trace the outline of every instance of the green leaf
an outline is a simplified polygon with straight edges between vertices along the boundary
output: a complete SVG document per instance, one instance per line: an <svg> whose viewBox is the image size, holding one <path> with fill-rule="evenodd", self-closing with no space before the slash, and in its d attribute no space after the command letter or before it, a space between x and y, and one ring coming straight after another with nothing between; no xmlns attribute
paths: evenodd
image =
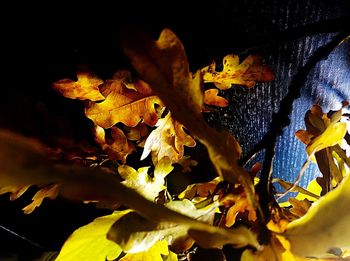
<svg viewBox="0 0 350 261"><path fill-rule="evenodd" d="M114 260L121 254L122 250L116 243L107 239L106 235L111 226L119 219L130 212L132 210L126 210L122 211L117 211L110 215L97 218L92 222L76 230L68 239L63 246L56 260L57 261L74 261L78 260L91 261L97 261Z"/></svg>

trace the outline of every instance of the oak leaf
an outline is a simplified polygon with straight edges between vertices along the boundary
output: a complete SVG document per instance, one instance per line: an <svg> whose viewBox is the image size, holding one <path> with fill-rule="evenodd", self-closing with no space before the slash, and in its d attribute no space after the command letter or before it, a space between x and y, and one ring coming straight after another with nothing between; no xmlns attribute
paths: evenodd
<svg viewBox="0 0 350 261"><path fill-rule="evenodd" d="M103 100L106 98L100 93L99 86L104 83L101 79L91 73L87 72L77 72L77 82L69 79L63 79L54 83L53 84L53 88L60 92L64 97L72 99L86 100L97 101Z"/></svg>
<svg viewBox="0 0 350 261"><path fill-rule="evenodd" d="M184 154L184 146L190 147L194 147L196 143L194 139L184 131L184 126L180 123L172 118L170 112L164 117L166 118L159 119L157 125L156 123L157 128L152 131L146 140L143 152L141 156L141 160L145 159L152 151L152 157L154 164L160 160L165 157L168 157L172 163L176 163L183 158Z"/></svg>
<svg viewBox="0 0 350 261"><path fill-rule="evenodd" d="M23 210L25 214L29 214L33 212L35 209L36 208L40 206L45 198L52 199L50 200L56 199L56 198L59 194L60 186L57 184L51 184L53 185L48 185L42 188L40 188L39 192L38 190L32 198L32 201L34 201L22 209Z"/></svg>
<svg viewBox="0 0 350 261"><path fill-rule="evenodd" d="M154 173L152 178L148 173L149 167L144 167L140 168L136 171L135 169L131 167L126 165L122 165L118 167L118 173L124 180L122 183L128 187L136 191L142 195L146 198L152 201L158 196L159 192L165 189L165 178L174 168L171 166L169 158L164 158L160 161L159 161L155 167Z"/></svg>
<svg viewBox="0 0 350 261"><path fill-rule="evenodd" d="M214 62L201 70L203 77L204 82L210 82L215 84L219 89L224 90L230 88L234 84L244 85L249 88L253 87L257 81L270 81L274 79L274 75L270 67L262 63L261 57L249 55L240 65L239 63L239 57L236 55L226 55L223 60L223 70L220 72L216 71L216 63Z"/></svg>
<svg viewBox="0 0 350 261"><path fill-rule="evenodd" d="M167 261L176 261L178 260L177 255L169 250L168 243L166 240L162 240L157 242L151 247L146 251L141 252L132 254L133 253L129 253L124 256L120 259L118 260L123 261L148 261L146 260L162 261L166 260Z"/></svg>
<svg viewBox="0 0 350 261"><path fill-rule="evenodd" d="M140 80L130 83L130 73L122 71L115 74L113 80L106 81L100 88L101 93L106 97L105 100L99 103L90 102L85 109L86 116L99 126L105 128L109 128L119 122L121 122L127 126L134 127L143 120L143 122L150 126L154 126L158 120L158 115L155 106L157 105L162 106L162 103L158 97L154 95L148 84Z"/></svg>
<svg viewBox="0 0 350 261"><path fill-rule="evenodd" d="M203 93L201 89L202 79L199 71L193 77L189 70L189 67L183 45L173 32L167 29L162 31L157 41L137 30L125 30L122 36L122 44L124 51L131 61L134 67L141 77L146 80L171 112L174 119L181 123L206 146L210 158L214 165L219 176L224 179L230 182L240 182L246 190L248 201L257 208L257 203L254 197L254 188L252 180L248 172L238 165L238 159L241 153L241 149L238 142L232 135L227 132L219 132L207 124L201 112L203 104Z"/></svg>
<svg viewBox="0 0 350 261"><path fill-rule="evenodd" d="M283 236L290 241L291 250L295 255L302 256L306 256L323 257L331 248L350 248L350 231L349 227L350 217L348 207L350 204L350 176L348 175L337 188L329 192L318 201L313 204L304 216L288 224L287 229Z"/></svg>
<svg viewBox="0 0 350 261"><path fill-rule="evenodd" d="M204 91L204 104L212 106L224 107L228 106L228 100L220 96L218 96L219 90L215 89L209 89Z"/></svg>
<svg viewBox="0 0 350 261"><path fill-rule="evenodd" d="M125 165L127 156L131 154L135 149L132 143L128 142L127 138L121 129L114 127L110 128L111 138L110 140L106 140L105 134L105 130L99 126L95 125L95 140L98 145L105 151L106 151L110 159L115 160L121 160Z"/></svg>
<svg viewBox="0 0 350 261"><path fill-rule="evenodd" d="M231 230L227 230L209 225L171 210L161 205L155 204L146 199L133 190L128 188L120 183L119 179L112 173L100 168L89 168L78 166L71 166L59 164L48 161L44 154L44 146L36 141L4 130L0 130L0 167L0 187L13 187L26 186L35 184L39 185L46 184L60 184L61 188L60 195L68 199L79 201L91 200L106 204L120 203L136 210L149 220L160 222L167 222L180 225L184 225L193 231L207 235L218 244L222 244L232 243L240 246L251 245L255 247L259 247L256 237L250 230L243 228ZM207 240L199 237L197 240Z"/></svg>

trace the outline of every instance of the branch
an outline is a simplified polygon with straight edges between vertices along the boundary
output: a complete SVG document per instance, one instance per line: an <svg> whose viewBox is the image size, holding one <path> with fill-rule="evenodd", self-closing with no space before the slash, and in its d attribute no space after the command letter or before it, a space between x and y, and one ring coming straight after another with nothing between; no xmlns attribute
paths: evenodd
<svg viewBox="0 0 350 261"><path fill-rule="evenodd" d="M343 32L333 37L333 38L330 42L323 46L319 47L309 59L306 64L299 69L297 73L293 78L288 88L288 92L286 96L282 99L279 111L272 116L272 121L268 132L264 136L260 142L256 144L254 148L244 157L240 160L240 165L244 165L257 153L262 150L274 145L277 139L282 133L284 128L290 124L290 120L289 116L292 110L293 103L296 99L300 97L301 88L307 80L307 76L317 63L324 59L326 59L331 52L349 36L349 32Z"/></svg>

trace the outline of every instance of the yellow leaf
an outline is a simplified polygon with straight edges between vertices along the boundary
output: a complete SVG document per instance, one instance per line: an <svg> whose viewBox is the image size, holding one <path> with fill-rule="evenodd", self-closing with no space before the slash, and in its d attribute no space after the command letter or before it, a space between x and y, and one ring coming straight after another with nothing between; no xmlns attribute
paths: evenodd
<svg viewBox="0 0 350 261"><path fill-rule="evenodd" d="M105 98L99 90L99 86L104 83L101 79L91 73L85 72L77 72L77 81L73 81L69 79L64 79L57 82L53 83L53 87L58 91L65 97L73 99L85 100L89 100L94 101L104 100Z"/></svg>
<svg viewBox="0 0 350 261"><path fill-rule="evenodd" d="M177 163L183 157L184 153L184 146L193 147L197 144L194 139L184 131L184 126L178 122L173 119L169 112L166 117L158 120L157 127L156 129L152 131L146 140L141 158L141 160L145 159L152 151L152 158L155 159L153 163L156 163L164 157L168 157L172 163Z"/></svg>
<svg viewBox="0 0 350 261"><path fill-rule="evenodd" d="M329 192L318 201L314 203L305 215L299 219L292 222L288 225L287 230L284 235L290 242L291 246L291 250L295 255L304 256L309 256L322 257L332 248L338 247L339 248L350 248L350 231L349 227L350 219L349 209L350 201L350 176L347 176L337 188Z"/></svg>
<svg viewBox="0 0 350 261"><path fill-rule="evenodd" d="M204 82L211 82L215 84L217 88L224 90L230 88L234 84L244 85L249 88L253 87L256 83L256 81L270 81L274 79L274 75L271 69L266 65L262 63L262 59L257 56L249 56L239 65L239 57L236 55L226 55L223 60L223 71L219 72L216 71L216 66L215 62L201 70L203 75Z"/></svg>
<svg viewBox="0 0 350 261"><path fill-rule="evenodd" d="M127 138L123 132L123 131L116 127L114 127L110 128L111 137L112 139L107 141L105 137L105 130L99 126L95 125L95 140L98 145L105 151L106 151L110 159L115 160L121 160L124 165L125 165L127 156L131 154L134 150L135 152L135 147L129 142L128 142Z"/></svg>
<svg viewBox="0 0 350 261"><path fill-rule="evenodd" d="M220 96L218 96L219 91L216 89L209 89L204 92L204 104L213 106L224 107L228 106L228 100Z"/></svg>
<svg viewBox="0 0 350 261"><path fill-rule="evenodd" d="M127 165L123 165L118 167L118 172L124 180L122 183L128 187L133 189L142 195L146 198L152 201L158 196L159 192L165 189L165 178L174 168L171 166L169 158L165 157L156 165L153 177L148 174L149 167L143 167L138 169L137 171L133 168Z"/></svg>
<svg viewBox="0 0 350 261"><path fill-rule="evenodd" d="M307 153L309 154L314 153L328 147L335 145L341 141L344 137L347 131L347 124L344 122L333 122L335 123L331 123L321 135L313 139L308 145L306 149Z"/></svg>
<svg viewBox="0 0 350 261"><path fill-rule="evenodd" d="M74 261L78 260L91 261L97 261L114 260L121 254L122 250L116 243L107 239L106 235L112 225L119 219L131 211L129 210L122 211L115 211L113 214L97 218L92 222L76 230L68 239L63 246L56 260L57 261Z"/></svg>
<svg viewBox="0 0 350 261"><path fill-rule="evenodd" d="M126 254L125 256L120 259L120 261L163 261L163 256L168 256L169 258L165 260L174 261L179 260L177 259L177 255L168 250L168 244L166 240L156 242L149 250L143 252L131 254L131 253Z"/></svg>
<svg viewBox="0 0 350 261"><path fill-rule="evenodd" d="M60 195L68 199L79 201L97 201L102 204L107 204L111 205L119 203L136 210L149 220L157 222L166 222L185 226L192 230L202 234L197 240L202 243L207 240L206 236L209 236L209 241L205 245L212 243L224 245L225 244L233 244L241 246L250 245L255 247L259 247L255 234L246 228L227 230L204 223L178 213L167 208L161 205L155 204L141 196L133 190L128 188L120 183L119 179L115 175L102 168L89 168L73 165L52 164L44 155L43 145L34 140L23 137L4 130L0 130L0 167L0 188L8 187L16 187L17 189L21 186L51 184L55 183L61 185Z"/></svg>
<svg viewBox="0 0 350 261"><path fill-rule="evenodd" d="M248 172L238 165L238 159L242 150L235 138L227 132L219 132L207 124L201 112L203 104L203 94L201 88L202 79L199 72L193 77L189 70L189 67L183 45L172 31L166 29L161 32L159 39L155 41L148 36L137 30L125 30L122 36L122 44L124 51L141 77L149 83L171 112L174 119L181 123L195 136L205 145L208 150L209 156L214 165L219 176L224 179L230 182L240 182L246 190L248 200L254 207L258 207L254 195L254 188L252 180Z"/></svg>
<svg viewBox="0 0 350 261"><path fill-rule="evenodd" d="M58 184L52 184L54 185L49 185L42 188L37 192L35 194L32 199L33 202L23 208L23 210L25 214L29 214L33 212L35 209L35 208L40 206L45 198L54 199L58 196L60 187Z"/></svg>
<svg viewBox="0 0 350 261"><path fill-rule="evenodd" d="M85 112L86 116L92 120L96 124L104 128L109 128L119 122L121 122L130 127L134 127L142 120L148 125L153 126L158 122L158 115L155 106L158 105L163 105L157 96L153 95L151 88L145 82L138 80L132 84L130 88L130 83L126 84L126 81L130 78L130 74L126 72L121 72L116 74L113 80L109 80L101 86L101 92L106 98L105 100L99 103L91 102L86 107Z"/></svg>

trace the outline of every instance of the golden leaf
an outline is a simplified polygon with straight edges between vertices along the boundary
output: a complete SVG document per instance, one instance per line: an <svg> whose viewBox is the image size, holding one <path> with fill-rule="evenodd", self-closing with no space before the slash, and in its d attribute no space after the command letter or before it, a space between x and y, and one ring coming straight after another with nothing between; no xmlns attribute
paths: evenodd
<svg viewBox="0 0 350 261"><path fill-rule="evenodd" d="M172 163L176 163L183 158L184 154L184 146L193 147L197 144L194 139L184 131L184 126L180 123L176 121L171 117L170 113L168 113L165 118L159 119L157 125L156 123L157 128L151 132L146 141L144 145L144 149L141 158L141 160L145 159L152 151L152 157L155 163L165 157L168 157Z"/></svg>
<svg viewBox="0 0 350 261"><path fill-rule="evenodd" d="M64 79L57 82L53 83L53 88L60 92L63 96L72 99L87 100L96 101L103 100L106 98L100 93L99 86L104 83L101 79L91 73L85 72L77 72L77 82L69 79Z"/></svg>
<svg viewBox="0 0 350 261"><path fill-rule="evenodd" d="M350 248L350 228L349 230L350 215L347 207L350 205L350 176L348 175L337 188L329 192L318 201L314 203L306 214L302 217L290 223L284 235L290 242L291 250L295 255L304 256L309 256L322 257L332 248Z"/></svg>
<svg viewBox="0 0 350 261"><path fill-rule="evenodd" d="M178 195L179 200L180 199L187 199L191 200L197 196L202 197L207 197L213 193L214 193L215 189L220 181L218 177L213 180L205 183L199 183L188 185L186 189Z"/></svg>
<svg viewBox="0 0 350 261"><path fill-rule="evenodd" d="M148 174L149 167L143 167L138 169L137 171L133 168L127 165L123 165L118 167L118 172L124 180L122 183L128 187L136 191L142 195L146 198L152 201L158 196L159 192L165 189L165 178L174 168L171 166L169 158L164 158L156 165L153 177Z"/></svg>
<svg viewBox="0 0 350 261"><path fill-rule="evenodd" d="M257 217L255 210L250 206L247 200L247 198L241 195L235 195L229 194L224 197L222 204L228 204L223 202L227 201L231 201L233 204L228 210L226 215L226 219L225 226L228 227L232 227L235 223L237 215L240 213L248 212L248 220L251 221L256 221Z"/></svg>
<svg viewBox="0 0 350 261"><path fill-rule="evenodd" d="M118 129L120 128L114 127L110 128L111 136L112 140L106 140L105 134L105 130L99 126L95 125L95 140L98 145L100 145L103 150L106 151L110 159L115 160L121 160L124 165L126 163L126 159L128 155L135 151L135 147L129 142L128 141L122 130Z"/></svg>
<svg viewBox="0 0 350 261"><path fill-rule="evenodd" d="M16 187L32 185L53 184L53 183L61 185L60 195L68 199L79 201L83 201L87 200L112 205L116 203L122 203L124 205L136 210L149 220L160 222L167 222L185 226L194 231L209 236L209 242L205 242L207 246L211 242L216 244L233 244L241 246L250 245L255 247L259 247L255 234L246 228L227 230L204 223L188 217L160 205L155 204L146 199L133 190L128 188L120 183L119 179L112 173L100 168L88 168L75 165L71 166L58 164L54 164L47 159L44 155L43 145L34 140L23 137L4 130L0 130L0 167L0 188L5 187ZM208 238L200 238L196 239L200 242Z"/></svg>
<svg viewBox="0 0 350 261"><path fill-rule="evenodd" d="M106 235L112 225L119 219L131 211L129 210L125 210L123 211L115 211L113 214L97 218L92 222L74 231L73 233L64 244L56 260L57 261L77 261L75 260L94 261L115 260L122 252L122 248L114 242L107 239Z"/></svg>
<svg viewBox="0 0 350 261"><path fill-rule="evenodd" d="M159 39L155 41L148 36L137 30L125 30L122 36L122 44L124 51L141 77L149 83L171 112L174 119L181 123L206 146L211 160L213 163L219 176L230 182L240 182L246 190L248 201L256 207L258 207L254 197L254 188L252 180L248 172L238 165L238 159L241 153L240 146L233 136L227 132L220 132L209 126L206 122L201 112L203 104L203 94L201 88L202 79L199 72L193 77L189 71L189 67L183 45L172 31L166 29L161 32Z"/></svg>
<svg viewBox="0 0 350 261"><path fill-rule="evenodd" d="M204 92L204 104L212 106L224 107L228 106L228 100L220 96L218 96L219 90L215 89L209 89Z"/></svg>
<svg viewBox="0 0 350 261"><path fill-rule="evenodd" d="M23 208L23 210L25 214L29 214L33 212L35 209L36 208L40 206L45 198L48 198L52 200L56 198L58 196L60 187L58 184L54 184L52 185L48 185L36 192L32 199L33 202Z"/></svg>
<svg viewBox="0 0 350 261"><path fill-rule="evenodd" d="M141 120L148 125L153 126L158 122L158 115L155 106L158 105L162 106L162 103L158 97L153 94L151 89L148 84L140 80L138 80L133 83L127 83L130 76L128 72L120 72L115 74L114 79L106 82L100 88L101 92L106 98L105 100L99 103L91 102L87 106L85 110L86 116L99 126L105 128L109 128L119 122L121 122L130 127L135 127Z"/></svg>
<svg viewBox="0 0 350 261"><path fill-rule="evenodd" d="M274 75L270 67L262 63L261 57L249 55L240 65L239 63L239 57L236 55L226 55L223 60L223 71L219 72L216 71L216 63L214 62L210 65L206 67L201 70L203 77L204 82L211 82L215 84L217 88L224 90L230 88L234 84L244 85L249 88L253 87L257 81L270 81L274 79Z"/></svg>
<svg viewBox="0 0 350 261"><path fill-rule="evenodd" d="M118 260L123 261L153 261L164 261L163 256L167 256L164 258L168 258L165 260L172 261L177 261L177 255L169 250L168 248L168 244L166 240L161 240L163 241L158 241L150 248L146 251L138 253L129 253L120 259Z"/></svg>

